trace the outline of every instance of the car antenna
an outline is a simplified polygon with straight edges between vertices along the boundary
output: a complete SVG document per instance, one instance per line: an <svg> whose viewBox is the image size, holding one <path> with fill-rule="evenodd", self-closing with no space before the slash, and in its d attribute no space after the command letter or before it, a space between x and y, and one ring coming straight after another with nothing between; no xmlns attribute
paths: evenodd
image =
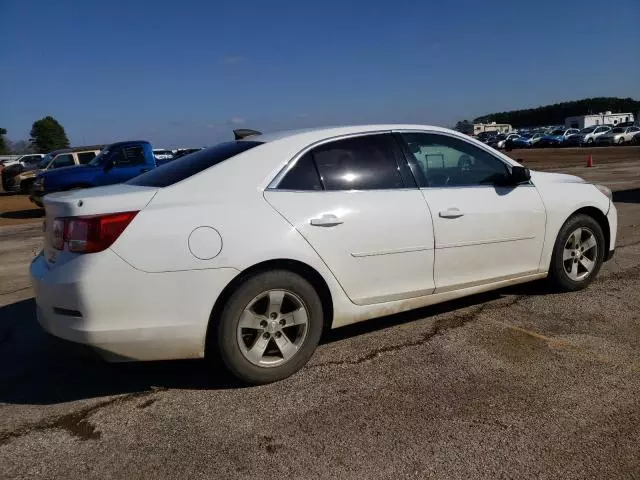
<svg viewBox="0 0 640 480"><path fill-rule="evenodd" d="M261 132L255 130L247 129L237 129L233 130L235 140L240 140L248 137L257 135L261 135Z"/></svg>

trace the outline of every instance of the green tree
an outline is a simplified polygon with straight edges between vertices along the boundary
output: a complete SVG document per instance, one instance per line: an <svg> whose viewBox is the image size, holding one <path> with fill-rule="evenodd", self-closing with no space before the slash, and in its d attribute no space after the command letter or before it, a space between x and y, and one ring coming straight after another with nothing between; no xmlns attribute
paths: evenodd
<svg viewBox="0 0 640 480"><path fill-rule="evenodd" d="M626 112L636 114L640 109L640 101L630 98L598 97L584 99L575 101L565 102L528 109L493 113L476 118L474 123L487 123L493 121L500 123L507 123L517 127L525 127L560 124L564 124L565 117L593 114L608 111L617 112Z"/></svg>
<svg viewBox="0 0 640 480"><path fill-rule="evenodd" d="M6 135L7 131L6 129L2 128L0 128L0 155L5 155L9 153L9 149L6 140L4 136Z"/></svg>
<svg viewBox="0 0 640 480"><path fill-rule="evenodd" d="M455 130L468 135L472 135L474 130L473 123L468 120L461 120L463 121L458 121L455 126Z"/></svg>
<svg viewBox="0 0 640 480"><path fill-rule="evenodd" d="M69 147L69 141L64 129L52 116L47 116L35 122L34 122L30 133L31 137L30 141L34 149L38 153L47 153L57 149Z"/></svg>

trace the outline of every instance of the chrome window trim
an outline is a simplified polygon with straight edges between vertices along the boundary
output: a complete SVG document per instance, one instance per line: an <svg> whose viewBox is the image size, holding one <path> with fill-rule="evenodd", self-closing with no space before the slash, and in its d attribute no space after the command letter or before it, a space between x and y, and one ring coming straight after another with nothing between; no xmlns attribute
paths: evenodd
<svg viewBox="0 0 640 480"><path fill-rule="evenodd" d="M366 136L384 134L392 134L392 130L376 130L338 135L324 138L306 146L292 157L269 184L265 190L268 191L272 190L285 191L308 192L360 192L392 190L405 190L416 189L419 187L405 187L401 189L386 189L364 190L355 189L351 190L294 190L278 189L278 185L287 173L294 167L298 160L312 149L325 144L341 140Z"/></svg>

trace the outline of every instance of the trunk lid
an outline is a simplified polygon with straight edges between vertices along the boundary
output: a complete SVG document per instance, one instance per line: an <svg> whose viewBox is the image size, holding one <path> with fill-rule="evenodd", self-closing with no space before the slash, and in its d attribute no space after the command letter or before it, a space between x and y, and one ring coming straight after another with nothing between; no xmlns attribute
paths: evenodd
<svg viewBox="0 0 640 480"><path fill-rule="evenodd" d="M61 217L71 217L88 216L131 211L140 211L148 204L157 192L159 188L120 184L101 187L76 190L51 194L44 197L45 218L43 226L44 230L44 255L49 268L54 268L67 262L80 255L88 255L69 252L66 244L63 250L58 250L53 247L53 235L54 219Z"/></svg>

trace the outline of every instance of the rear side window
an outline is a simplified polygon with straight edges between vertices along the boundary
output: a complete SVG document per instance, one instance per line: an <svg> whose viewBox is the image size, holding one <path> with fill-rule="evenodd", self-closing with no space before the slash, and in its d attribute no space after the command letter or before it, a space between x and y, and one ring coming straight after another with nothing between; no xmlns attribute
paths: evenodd
<svg viewBox="0 0 640 480"><path fill-rule="evenodd" d="M89 163L96 156L95 152L81 152L77 154L77 155L79 163L84 165Z"/></svg>
<svg viewBox="0 0 640 480"><path fill-rule="evenodd" d="M316 147L299 159L278 185L278 189L291 190L370 190L406 188L398 164L401 154L392 137L387 134L377 134L339 140Z"/></svg>
<svg viewBox="0 0 640 480"><path fill-rule="evenodd" d="M248 141L233 141L222 143L217 145L183 157L160 166L138 176L127 182L127 184L154 187L166 187L179 182L209 168L215 165L262 144L262 142Z"/></svg>
<svg viewBox="0 0 640 480"><path fill-rule="evenodd" d="M295 164L278 185L278 189L291 190L300 190L304 191L313 190L324 190L311 153L307 153L303 157L299 158Z"/></svg>

